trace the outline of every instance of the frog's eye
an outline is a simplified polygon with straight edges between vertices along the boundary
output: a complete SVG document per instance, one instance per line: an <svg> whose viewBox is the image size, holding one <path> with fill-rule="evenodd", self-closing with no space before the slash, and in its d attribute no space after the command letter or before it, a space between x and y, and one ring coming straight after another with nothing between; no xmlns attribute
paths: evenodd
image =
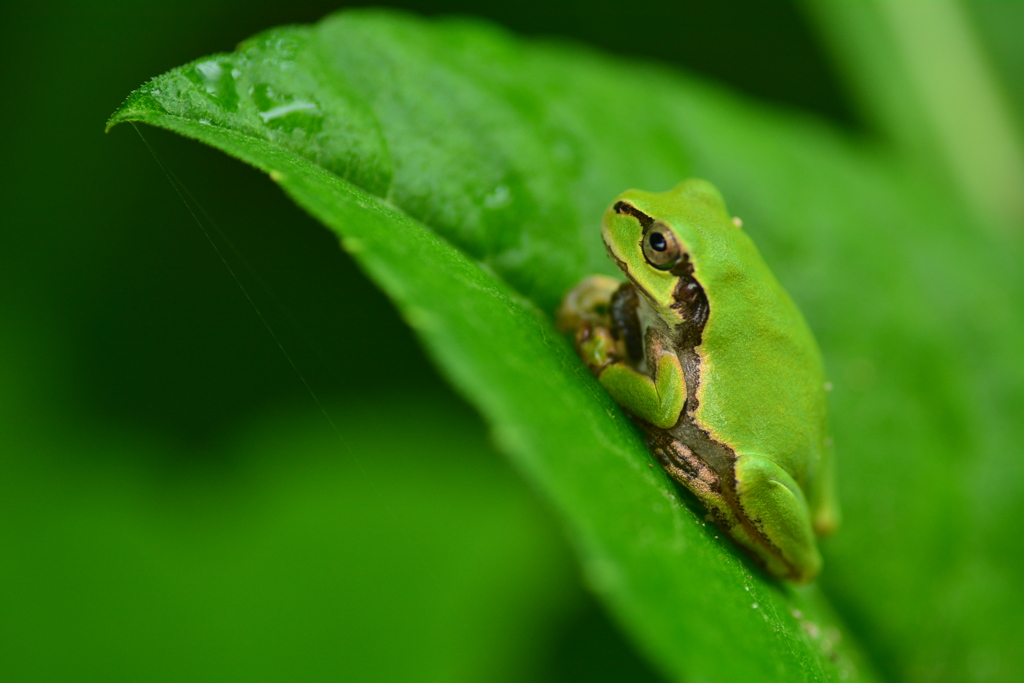
<svg viewBox="0 0 1024 683"><path fill-rule="evenodd" d="M681 257L681 250L674 234L668 227L660 223L656 223L644 234L642 246L644 256L650 265L661 270L669 270L677 264Z"/></svg>

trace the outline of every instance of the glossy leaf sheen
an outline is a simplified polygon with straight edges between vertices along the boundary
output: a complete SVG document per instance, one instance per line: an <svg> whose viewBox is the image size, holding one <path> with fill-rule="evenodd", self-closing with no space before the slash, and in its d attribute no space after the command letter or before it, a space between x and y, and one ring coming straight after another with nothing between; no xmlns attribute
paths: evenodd
<svg viewBox="0 0 1024 683"><path fill-rule="evenodd" d="M950 620L940 629L919 626L922 614L941 605L945 591L972 586L966 567L987 548L948 557L950 540L984 529L984 506L969 506L969 486L945 475L956 458L989 473L1001 462L969 442L976 426L960 406L968 384L956 367L960 345L990 320L965 303L978 295L1007 298L980 251L964 250L972 228L961 207L939 200L901 176L893 161L805 120L768 112L653 67L616 62L577 47L519 42L489 26L461 21L426 22L394 14L359 12L333 15L316 26L275 29L243 43L235 53L203 59L160 76L132 94L110 122L143 121L201 140L266 171L304 208L336 232L373 279L391 296L451 380L487 417L502 447L553 502L565 519L592 585L605 597L636 639L674 678L689 680L871 680L871 673L816 587L797 589L771 580L745 560L653 462L635 430L552 328L551 315L561 295L587 273L612 271L598 237L599 218L608 201L629 186L662 191L691 174L716 182L818 334L837 385L833 409L846 526L826 545L823 581L848 612L886 671L913 679L952 644L979 657L996 654L1011 635L978 634ZM978 281L935 297L935 274L968 266ZM992 607L974 600L954 607L965 625ZM911 478L879 476L896 453ZM1020 589L1007 589L1005 613L1024 603ZM948 310L967 311L953 325Z"/></svg>

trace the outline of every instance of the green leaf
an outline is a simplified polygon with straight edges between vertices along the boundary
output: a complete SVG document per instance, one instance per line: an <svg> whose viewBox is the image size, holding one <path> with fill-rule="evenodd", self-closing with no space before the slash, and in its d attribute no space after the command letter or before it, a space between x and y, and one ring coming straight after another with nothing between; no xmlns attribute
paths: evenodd
<svg viewBox="0 0 1024 683"><path fill-rule="evenodd" d="M751 566L653 462L634 429L552 329L550 316L562 294L587 273L611 272L596 230L605 204L625 188L665 189L691 174L716 182L818 333L836 388L832 407L846 526L826 544L822 583L885 673L905 680L1012 678L1024 670L1017 648L1024 598L1020 574L1021 544L1010 523L1024 501L1014 449L1021 435L1014 423L1024 369L1015 350L1024 339L1024 325L1007 314L1023 302L1019 245L987 238L970 211L895 155L793 114L771 111L653 66L618 62L576 47L518 41L489 26L463 21L427 22L384 12L338 14L314 26L275 29L245 42L232 54L209 57L173 70L135 91L109 122L142 121L203 141L268 172L295 201L329 227L398 306L446 374L489 421L501 447L553 502L576 544L588 578L640 644L677 680L872 680L872 672L817 586L799 590L772 580Z"/></svg>

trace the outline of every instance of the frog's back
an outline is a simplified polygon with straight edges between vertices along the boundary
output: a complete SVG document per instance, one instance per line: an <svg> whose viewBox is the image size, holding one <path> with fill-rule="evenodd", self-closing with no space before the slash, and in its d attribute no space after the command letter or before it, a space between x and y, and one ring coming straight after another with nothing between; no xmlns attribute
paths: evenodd
<svg viewBox="0 0 1024 683"><path fill-rule="evenodd" d="M799 481L807 485L808 470L825 457L827 423L823 364L818 349L804 318L763 261L752 242L743 234L736 246L744 251L742 269L724 269L706 289L710 312L697 351L701 360L701 373L697 392L698 406L693 418L708 432L734 449L738 455L760 454L776 462Z"/></svg>
<svg viewBox="0 0 1024 683"><path fill-rule="evenodd" d="M758 454L772 459L805 485L826 456L827 425L824 371L820 353L805 319L768 267L746 232L734 225L717 192L702 197L703 186L694 185L694 201L688 202L687 221L693 229L694 276L703 288L710 308L697 351L701 367L694 420L716 438L735 450L737 455Z"/></svg>
<svg viewBox="0 0 1024 683"><path fill-rule="evenodd" d="M804 319L789 297L771 276L771 282L762 282L760 296L752 292L743 295L741 303L709 300L709 316L698 351L702 363L695 420L735 449L738 455L755 453L771 458L798 479L803 479L802 465L822 457L826 434L825 381L820 354Z"/></svg>

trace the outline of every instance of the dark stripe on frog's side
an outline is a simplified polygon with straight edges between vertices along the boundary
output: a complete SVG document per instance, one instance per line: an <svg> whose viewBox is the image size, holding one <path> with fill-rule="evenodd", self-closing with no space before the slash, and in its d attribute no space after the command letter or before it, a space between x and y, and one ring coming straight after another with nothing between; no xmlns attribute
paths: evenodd
<svg viewBox="0 0 1024 683"><path fill-rule="evenodd" d="M645 229L654 223L653 218L645 214L626 202L619 202L615 204L614 209L617 213L629 215L637 219ZM619 272L623 274L630 282L633 286L638 286L638 284L631 275L629 269L625 263L614 254L607 244L605 244L607 254L614 262Z"/></svg>
<svg viewBox="0 0 1024 683"><path fill-rule="evenodd" d="M674 302L670 307L681 314L683 322L677 325L674 330L675 337L682 346L695 347L700 345L703 330L709 317L709 304L703 288L693 276L694 269L688 255L684 254L682 259L668 272L679 279L673 294Z"/></svg>
<svg viewBox="0 0 1024 683"><path fill-rule="evenodd" d="M693 275L694 270L687 254L670 272L679 279L671 308L679 312L683 320L672 329L671 338L683 368L688 398L677 424L666 430L633 416L647 435L647 445L668 474L687 488L701 501L713 520L724 531L740 542L734 523L724 511L715 506L713 498L718 495L726 501L734 517L744 529L746 537L767 548L781 560L782 555L767 538L757 531L735 493L735 452L725 444L711 437L709 433L698 425L694 417L699 404L697 395L701 379L701 361L697 350L701 343L703 330L711 314L709 303L703 288ZM622 336L631 360L639 364L646 347L637 312L639 301L636 282L630 278L630 282L622 285L612 298L613 330ZM613 209L618 213L635 217L645 229L654 224L654 219L625 202L618 202ZM645 334L665 334L651 326ZM629 271L620 262L620 270L629 277ZM654 367L653 359L647 359L647 367Z"/></svg>
<svg viewBox="0 0 1024 683"><path fill-rule="evenodd" d="M734 539L756 563L762 564L760 558L752 546L762 546L785 564L780 550L754 526L753 521L740 502L735 490L735 451L725 444L711 437L709 433L698 425L694 417L698 406L697 392L701 379L701 363L697 349L700 345L700 332L707 318L701 319L695 330L679 330L688 323L677 326L680 339L687 339L687 333L696 343L692 346L677 347L677 352L682 364L687 388L687 401L676 425L666 430L634 417L647 435L646 444L669 475L693 493L704 506L717 526ZM723 509L719 500L723 500L729 509ZM649 329L647 334L658 334ZM648 359L648 368L653 365ZM742 532L735 527L742 526Z"/></svg>

